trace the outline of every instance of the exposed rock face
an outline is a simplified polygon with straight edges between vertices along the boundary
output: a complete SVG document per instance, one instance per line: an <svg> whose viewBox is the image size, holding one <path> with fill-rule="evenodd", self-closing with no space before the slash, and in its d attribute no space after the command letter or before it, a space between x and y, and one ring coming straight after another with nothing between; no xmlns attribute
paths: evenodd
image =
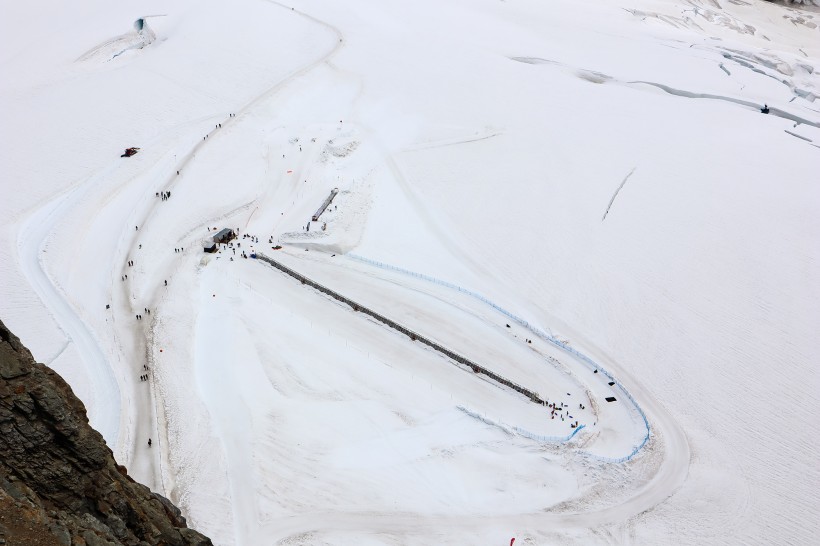
<svg viewBox="0 0 820 546"><path fill-rule="evenodd" d="M100 434L89 425L84 405L60 376L46 366L36 363L27 348L0 322L0 545L34 545L91 546L116 544L133 545L211 545L210 539L186 527L185 519L171 502L130 478L125 467L116 464L113 455Z"/></svg>

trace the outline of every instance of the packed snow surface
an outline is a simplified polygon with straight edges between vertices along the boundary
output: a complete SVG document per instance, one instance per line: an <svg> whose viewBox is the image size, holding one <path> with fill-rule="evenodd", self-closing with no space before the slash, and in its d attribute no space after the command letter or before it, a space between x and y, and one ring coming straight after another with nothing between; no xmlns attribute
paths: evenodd
<svg viewBox="0 0 820 546"><path fill-rule="evenodd" d="M0 315L41 360L63 375L86 404L91 421L133 476L180 504L191 525L223 545L319 544L529 544L811 543L818 536L820 344L820 14L755 0L427 1L131 1L19 3L0 20L2 198L0 202ZM259 254L534 393L547 402L542 405L252 256ZM216 231L228 227L239 236L213 254L202 251ZM335 188L334 200L315 222L310 219Z"/></svg>

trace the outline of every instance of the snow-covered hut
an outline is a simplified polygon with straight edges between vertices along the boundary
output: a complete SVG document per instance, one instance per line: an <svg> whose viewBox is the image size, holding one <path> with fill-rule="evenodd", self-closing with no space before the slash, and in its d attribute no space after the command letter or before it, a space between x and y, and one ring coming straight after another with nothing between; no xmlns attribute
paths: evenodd
<svg viewBox="0 0 820 546"><path fill-rule="evenodd" d="M213 241L216 243L227 243L232 240L236 238L236 234L232 229L228 228L224 228L217 233L213 236Z"/></svg>

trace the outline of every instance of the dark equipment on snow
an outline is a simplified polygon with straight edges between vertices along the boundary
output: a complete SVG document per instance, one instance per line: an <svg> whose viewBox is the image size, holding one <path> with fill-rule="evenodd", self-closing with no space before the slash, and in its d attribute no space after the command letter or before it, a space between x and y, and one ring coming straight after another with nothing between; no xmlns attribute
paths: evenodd
<svg viewBox="0 0 820 546"><path fill-rule="evenodd" d="M140 149L141 148L136 147L132 147L130 148L126 148L124 154L121 155L121 157L130 157L136 154Z"/></svg>

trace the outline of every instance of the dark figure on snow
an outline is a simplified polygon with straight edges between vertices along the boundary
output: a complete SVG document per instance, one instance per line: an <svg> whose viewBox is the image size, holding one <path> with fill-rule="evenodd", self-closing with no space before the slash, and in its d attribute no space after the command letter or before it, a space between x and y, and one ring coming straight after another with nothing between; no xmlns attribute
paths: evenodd
<svg viewBox="0 0 820 546"><path fill-rule="evenodd" d="M770 110L766 103L764 106L761 110L762 113L767 114L771 111Z"/></svg>
<svg viewBox="0 0 820 546"><path fill-rule="evenodd" d="M152 443L151 439L149 437L148 442L148 446L151 447Z"/></svg>

